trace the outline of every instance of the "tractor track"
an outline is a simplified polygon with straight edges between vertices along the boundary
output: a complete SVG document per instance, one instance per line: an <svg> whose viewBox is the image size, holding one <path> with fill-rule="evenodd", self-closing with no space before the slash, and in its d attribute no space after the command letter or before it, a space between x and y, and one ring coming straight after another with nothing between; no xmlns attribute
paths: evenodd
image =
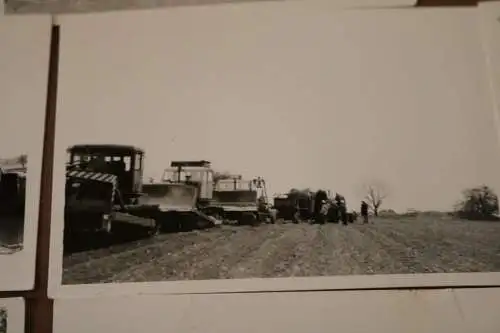
<svg viewBox="0 0 500 333"><path fill-rule="evenodd" d="M374 224L353 223L346 226L335 224L313 225L306 223L295 224L289 223L263 224L255 227L226 225L211 229L181 233L163 234L153 238L113 245L108 248L76 253L64 257L63 284L118 282L132 282L276 277L372 274L493 271L500 268L500 247L498 241L500 234L500 224L478 224L474 226L472 222L408 219L377 219Z"/></svg>

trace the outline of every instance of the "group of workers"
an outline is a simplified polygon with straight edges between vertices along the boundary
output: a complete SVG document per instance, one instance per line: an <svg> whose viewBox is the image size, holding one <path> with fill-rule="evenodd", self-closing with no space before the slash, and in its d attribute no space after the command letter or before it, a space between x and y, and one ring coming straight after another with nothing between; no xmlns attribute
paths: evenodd
<svg viewBox="0 0 500 333"><path fill-rule="evenodd" d="M315 193L314 198L313 223L323 224L327 221L339 222L346 226L350 222L354 222L357 218L357 214L355 211L348 213L345 197L338 193L335 194L333 200L329 199L327 194L324 190L320 190ZM361 201L360 210L360 214L363 219L363 223L368 223L369 207L368 203L365 201ZM297 203L296 212L296 217L299 214L300 208Z"/></svg>

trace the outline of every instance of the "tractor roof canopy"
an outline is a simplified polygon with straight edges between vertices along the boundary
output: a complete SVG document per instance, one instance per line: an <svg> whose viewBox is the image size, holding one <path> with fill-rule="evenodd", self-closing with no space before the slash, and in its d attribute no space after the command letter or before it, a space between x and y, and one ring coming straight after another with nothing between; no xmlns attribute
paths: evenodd
<svg viewBox="0 0 500 333"><path fill-rule="evenodd" d="M75 145L67 149L68 153L83 154L95 153L102 154L122 154L141 153L145 153L142 149L132 146L127 145L107 144L82 144L78 145Z"/></svg>
<svg viewBox="0 0 500 333"><path fill-rule="evenodd" d="M203 160L198 160L194 161L172 161L171 163L171 167L196 167L208 168L212 165L211 164L209 161Z"/></svg>

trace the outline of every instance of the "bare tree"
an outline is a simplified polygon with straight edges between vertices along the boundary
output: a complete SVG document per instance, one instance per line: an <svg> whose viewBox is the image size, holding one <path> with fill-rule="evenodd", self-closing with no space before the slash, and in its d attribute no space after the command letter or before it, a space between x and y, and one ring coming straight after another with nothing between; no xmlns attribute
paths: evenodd
<svg viewBox="0 0 500 333"><path fill-rule="evenodd" d="M375 216L378 216L379 210L385 199L388 195L388 191L386 186L381 183L372 183L367 185L366 186L365 199L368 204L372 210Z"/></svg>

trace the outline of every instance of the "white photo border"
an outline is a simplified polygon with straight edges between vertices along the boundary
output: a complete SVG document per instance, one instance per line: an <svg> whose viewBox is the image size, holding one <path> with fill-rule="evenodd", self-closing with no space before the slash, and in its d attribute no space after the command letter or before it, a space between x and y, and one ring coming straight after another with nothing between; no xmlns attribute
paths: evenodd
<svg viewBox="0 0 500 333"><path fill-rule="evenodd" d="M229 279L205 280L140 282L118 283L100 283L69 285L62 285L62 250L64 198L60 194L64 194L65 182L65 169L63 163L54 163L53 195L51 239L51 250L49 282L49 296L58 299L65 299L136 295L165 295L198 294L245 293L261 292L363 290L429 288L486 287L500 287L500 272L452 273L391 274L301 277ZM478 20L478 38L484 43L481 27L482 16L479 7L455 7L451 8L438 8L434 10L468 10L477 12ZM54 161L65 161L66 146L55 136ZM488 70L484 78L492 77ZM405 10L422 10L418 8L409 8ZM63 36L64 28L62 24L61 28ZM495 112L497 108L491 107Z"/></svg>
<svg viewBox="0 0 500 333"><path fill-rule="evenodd" d="M2 298L0 301L0 308L5 308L7 312L7 333L24 333L25 325L25 303L23 298Z"/></svg>

